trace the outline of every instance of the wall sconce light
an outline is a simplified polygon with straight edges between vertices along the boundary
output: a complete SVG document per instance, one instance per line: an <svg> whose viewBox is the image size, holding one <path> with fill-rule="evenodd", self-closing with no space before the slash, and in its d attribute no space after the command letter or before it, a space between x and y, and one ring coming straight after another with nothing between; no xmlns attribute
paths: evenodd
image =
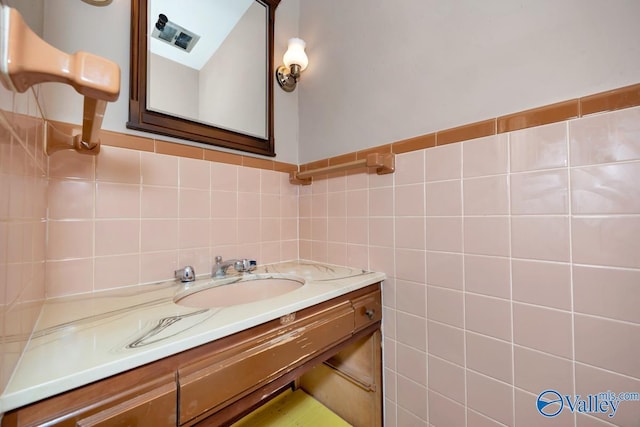
<svg viewBox="0 0 640 427"><path fill-rule="evenodd" d="M304 50L306 45L304 41L298 38L291 38L288 43L288 49L284 55L283 58L284 65L279 66L276 71L276 78L281 88L287 92L292 92L295 88L300 77L300 73L305 70L308 64L308 59Z"/></svg>

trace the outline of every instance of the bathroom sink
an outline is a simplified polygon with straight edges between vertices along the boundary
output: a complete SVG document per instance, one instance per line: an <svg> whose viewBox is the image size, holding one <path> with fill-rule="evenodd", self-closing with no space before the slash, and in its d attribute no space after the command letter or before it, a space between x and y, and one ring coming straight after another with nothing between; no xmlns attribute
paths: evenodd
<svg viewBox="0 0 640 427"><path fill-rule="evenodd" d="M279 296L293 291L302 287L305 283L304 279L294 276L269 274L267 275L253 275L236 278L214 280L202 286L196 286L177 295L173 302L180 305L197 308L205 308L226 307L249 303Z"/></svg>

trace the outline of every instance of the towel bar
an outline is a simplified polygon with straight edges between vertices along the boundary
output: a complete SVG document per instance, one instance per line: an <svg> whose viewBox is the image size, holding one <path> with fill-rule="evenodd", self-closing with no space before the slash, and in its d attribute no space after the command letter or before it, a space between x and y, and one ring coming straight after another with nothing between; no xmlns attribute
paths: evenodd
<svg viewBox="0 0 640 427"><path fill-rule="evenodd" d="M371 153L365 158L353 161L305 171L301 172L296 171L290 172L289 182L295 184L308 185L312 183L312 177L317 176L325 175L332 173L355 169L364 167L369 168L376 168L376 173L379 175L393 173L395 170L395 155L392 153Z"/></svg>

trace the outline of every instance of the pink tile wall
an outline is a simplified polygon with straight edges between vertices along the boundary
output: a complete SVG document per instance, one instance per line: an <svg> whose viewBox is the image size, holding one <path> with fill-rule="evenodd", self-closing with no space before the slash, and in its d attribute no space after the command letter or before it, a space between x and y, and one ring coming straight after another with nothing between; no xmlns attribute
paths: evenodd
<svg viewBox="0 0 640 427"><path fill-rule="evenodd" d="M209 273L215 256L220 254L224 258L244 257L257 259L261 264L298 258L297 245L298 189L288 183L288 175L284 173L105 146L98 157L85 156L72 152L59 152L49 158L49 237L47 247L47 298L171 279L174 270L185 265L193 265L198 275Z"/></svg>
<svg viewBox="0 0 640 427"><path fill-rule="evenodd" d="M0 392L4 389L36 322L45 294L45 283L46 195L46 162L43 150L43 122L35 100L36 92L27 92L23 94L15 94L0 87Z"/></svg>
<svg viewBox="0 0 640 427"><path fill-rule="evenodd" d="M0 264L2 319L2 387L15 365L44 298L170 279L175 268L191 263L201 275L208 273L214 256L255 258L264 263L303 258L382 271L389 275L384 285L385 404L387 425L536 425L541 421L533 406L538 392L552 387L569 394L640 390L640 317L640 205L636 182L640 176L640 108L636 108L399 155L395 174L381 176L359 172L339 174L300 188L288 184L288 174L104 146L98 158L60 151L47 160L42 151L42 122L38 117L33 95L2 92L0 130ZM555 425L633 425L640 417L639 405L623 404L615 419L563 413Z"/></svg>
<svg viewBox="0 0 640 427"><path fill-rule="evenodd" d="M640 108L629 109L398 155L395 175L339 174L300 189L300 257L384 271L389 276L384 284L385 426L522 426L545 425L578 426L637 425L640 415L640 402L623 402L615 417L570 414L567 410L553 420L543 418L534 407L538 393L551 387L565 394L589 394L607 390L640 392L640 178Z"/></svg>

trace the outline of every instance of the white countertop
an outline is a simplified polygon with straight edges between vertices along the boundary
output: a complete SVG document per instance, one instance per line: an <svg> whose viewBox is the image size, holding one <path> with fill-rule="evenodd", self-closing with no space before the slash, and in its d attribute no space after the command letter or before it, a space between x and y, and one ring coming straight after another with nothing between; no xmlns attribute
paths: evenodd
<svg viewBox="0 0 640 427"><path fill-rule="evenodd" d="M287 274L305 279L304 286L283 295L251 303L219 308L191 308L174 303L175 296L184 293L185 285L172 281L47 300L31 338L4 392L0 397L0 414L8 411L60 393L160 359L252 327L383 280L386 275L360 269L303 261L293 261L258 267L252 274ZM189 289L211 286L212 278L204 277L188 284Z"/></svg>

